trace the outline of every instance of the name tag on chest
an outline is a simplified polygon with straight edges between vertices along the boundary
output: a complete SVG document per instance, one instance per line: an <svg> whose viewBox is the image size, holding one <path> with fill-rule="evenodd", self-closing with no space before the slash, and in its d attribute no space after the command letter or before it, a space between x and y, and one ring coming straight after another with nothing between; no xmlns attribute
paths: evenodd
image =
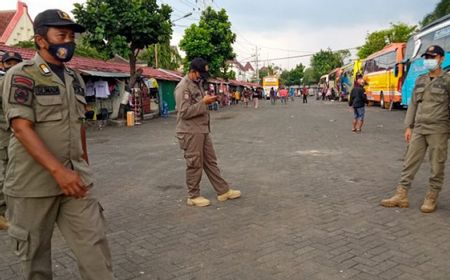
<svg viewBox="0 0 450 280"><path fill-rule="evenodd" d="M38 96L47 96L60 95L60 90L58 86L35 86L34 91L35 95Z"/></svg>

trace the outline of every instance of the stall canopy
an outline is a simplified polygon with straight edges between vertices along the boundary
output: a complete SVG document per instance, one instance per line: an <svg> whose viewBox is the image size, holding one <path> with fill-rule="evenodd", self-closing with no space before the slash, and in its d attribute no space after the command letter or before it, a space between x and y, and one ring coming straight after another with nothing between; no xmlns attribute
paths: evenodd
<svg viewBox="0 0 450 280"><path fill-rule="evenodd" d="M82 70L82 69L78 71L91 76L103 77L118 78L129 78L130 76L131 75L127 73L111 72L96 71L90 70Z"/></svg>
<svg viewBox="0 0 450 280"><path fill-rule="evenodd" d="M129 66L125 64L107 62L102 60L75 56L67 65L72 68L86 75L102 77L125 78L129 78ZM13 47L4 45L0 45L0 52L7 52L12 51L20 53L23 58L27 60L33 58L36 52L34 49L30 49Z"/></svg>

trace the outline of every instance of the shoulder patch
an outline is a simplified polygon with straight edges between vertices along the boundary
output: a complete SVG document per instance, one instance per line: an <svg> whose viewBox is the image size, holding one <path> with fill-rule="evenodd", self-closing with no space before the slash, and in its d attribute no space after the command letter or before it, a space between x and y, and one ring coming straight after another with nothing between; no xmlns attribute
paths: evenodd
<svg viewBox="0 0 450 280"><path fill-rule="evenodd" d="M33 89L34 85L34 80L28 77L23 76L19 75L13 75L12 78L11 82L11 86L15 86L24 87L29 89Z"/></svg>
<svg viewBox="0 0 450 280"><path fill-rule="evenodd" d="M11 87L11 89L9 101L11 104L18 104L22 105L31 106L32 100L32 94L31 90L23 88L17 87Z"/></svg>
<svg viewBox="0 0 450 280"><path fill-rule="evenodd" d="M12 104L18 104L22 105L31 106L32 102L32 97L34 86L34 80L28 77L20 75L13 75L11 79L9 102Z"/></svg>

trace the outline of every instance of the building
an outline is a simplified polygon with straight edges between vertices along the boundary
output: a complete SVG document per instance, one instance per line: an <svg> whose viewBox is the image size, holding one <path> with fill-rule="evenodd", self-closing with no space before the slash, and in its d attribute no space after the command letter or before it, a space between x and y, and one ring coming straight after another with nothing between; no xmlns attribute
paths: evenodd
<svg viewBox="0 0 450 280"><path fill-rule="evenodd" d="M249 62L246 63L245 66L243 65L235 59L235 60L229 62L230 67L233 72L235 73L236 79L236 80L244 82L249 82L253 80L255 80L256 76L255 70Z"/></svg>
<svg viewBox="0 0 450 280"><path fill-rule="evenodd" d="M24 2L18 1L17 4L17 10L4 11L0 11L0 44L10 45L14 45L22 41L28 41L32 39L34 33L33 30L33 22L28 12L28 6Z"/></svg>
<svg viewBox="0 0 450 280"><path fill-rule="evenodd" d="M117 118L119 111L120 105L125 89L125 84L127 84L130 77L130 68L128 63L122 60L112 61L106 61L90 58L75 56L67 65L73 69L80 73L85 83L94 82L100 80L108 81L117 86L116 94L113 94L106 99L97 99L93 101L93 106L100 109L105 108L110 114L111 119ZM182 74L175 71L160 69L156 69L149 67L143 67L143 76L148 79L156 81L155 86L150 86L148 90L155 93L158 100L157 104L154 99L150 100L150 95L146 95L142 102L144 113L155 112L159 112L160 109L159 104L166 102L171 112L175 111L175 99L174 94L175 88L179 81L183 78ZM5 52L19 52L24 59L31 59L35 54L36 50L8 46L0 44L0 56Z"/></svg>

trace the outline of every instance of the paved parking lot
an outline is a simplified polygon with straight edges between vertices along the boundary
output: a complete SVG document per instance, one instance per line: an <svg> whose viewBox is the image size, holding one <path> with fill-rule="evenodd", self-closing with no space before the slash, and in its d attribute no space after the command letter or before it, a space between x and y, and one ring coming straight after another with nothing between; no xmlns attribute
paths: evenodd
<svg viewBox="0 0 450 280"><path fill-rule="evenodd" d="M344 103L312 101L305 106L298 98L293 104L272 106L267 102L258 110L236 106L212 113L213 138L223 174L234 187L242 190L244 196L240 200L218 203L205 175L202 185L203 194L214 202L211 207L200 209L185 206L184 159L174 136L175 117L153 120L134 128L108 127L101 131L90 130L88 141L92 165L96 175L96 191L104 206L109 228L108 235L113 255L115 273L118 279L218 279L229 280L258 279L300 279L311 280L358 279L442 280L450 278L450 194L447 179L441 197L438 211L433 214L422 214L419 209L425 194L429 164L425 163L418 175L410 195L411 205L410 209L386 209L379 206L379 201L392 193L399 178L405 146L402 138L404 111L388 111L375 107L368 108L366 128L361 135L351 134L350 129L352 114ZM80 279L73 256L56 230L53 245L53 260L55 279ZM18 279L19 266L9 247L9 239L4 231L0 236L0 279Z"/></svg>

